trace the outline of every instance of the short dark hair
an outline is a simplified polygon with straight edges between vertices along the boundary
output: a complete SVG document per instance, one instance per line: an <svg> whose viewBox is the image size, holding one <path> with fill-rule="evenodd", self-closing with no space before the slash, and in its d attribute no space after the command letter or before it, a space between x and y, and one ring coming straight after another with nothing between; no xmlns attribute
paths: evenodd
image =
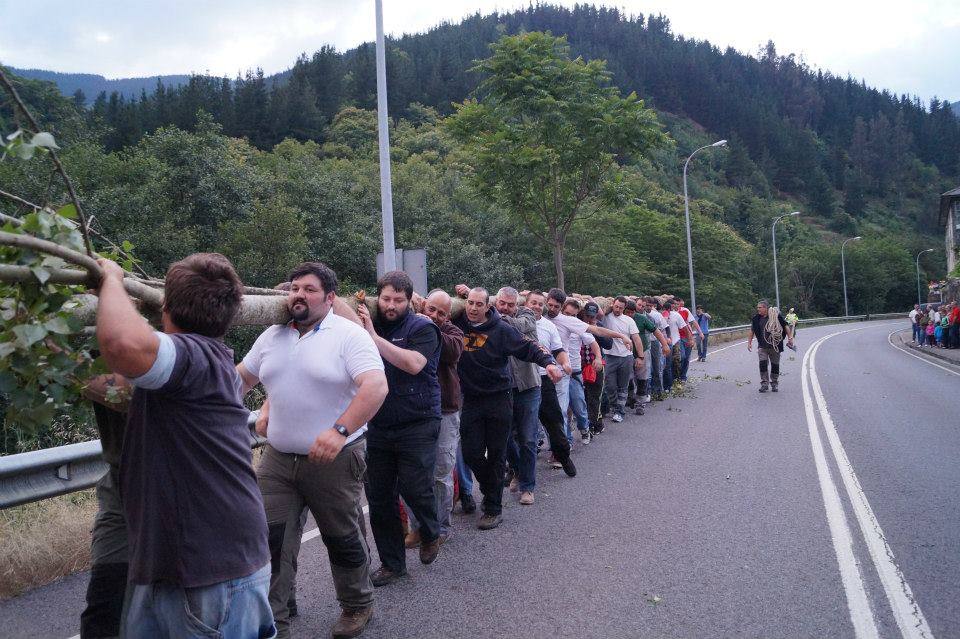
<svg viewBox="0 0 960 639"><path fill-rule="evenodd" d="M626 305L626 310L635 311L636 311L637 307L636 302L632 300L627 300Z"/></svg>
<svg viewBox="0 0 960 639"><path fill-rule="evenodd" d="M696 308L698 310L702 310L703 308L703 306L701 305L697 305Z"/></svg>
<svg viewBox="0 0 960 639"><path fill-rule="evenodd" d="M532 290L527 294L526 299L528 299L532 296L537 296L545 298L546 296L542 291L536 290Z"/></svg>
<svg viewBox="0 0 960 639"><path fill-rule="evenodd" d="M288 279L290 282L307 275L313 275L317 277L325 294L332 293L336 293L338 284L336 273L326 265L320 262L303 262L292 270Z"/></svg>
<svg viewBox="0 0 960 639"><path fill-rule="evenodd" d="M617 296L614 301L625 305L626 306L628 302L628 300L626 297L621 295L622 296Z"/></svg>
<svg viewBox="0 0 960 639"><path fill-rule="evenodd" d="M577 299L573 298L568 298L563 304L563 308L570 306L574 308L579 312L581 309L581 304Z"/></svg>
<svg viewBox="0 0 960 639"><path fill-rule="evenodd" d="M553 299L560 304L562 304L566 301L567 297L566 293L562 289L556 288L551 288L546 296L550 299Z"/></svg>
<svg viewBox="0 0 960 639"><path fill-rule="evenodd" d="M240 307L243 295L243 285L232 264L226 257L218 253L197 253L171 264L166 274L163 306L175 326L183 331L216 338L224 337Z"/></svg>
<svg viewBox="0 0 960 639"><path fill-rule="evenodd" d="M396 291L403 291L408 301L412 299L413 291L413 284L409 275L402 271L397 270L385 273L378 281L376 287L378 297L385 287L389 286Z"/></svg>
<svg viewBox="0 0 960 639"><path fill-rule="evenodd" d="M757 304L762 305L767 308L770 308L770 304L768 300L766 299L760 299Z"/></svg>
<svg viewBox="0 0 960 639"><path fill-rule="evenodd" d="M670 299L669 299L662 301L662 309L665 310L672 310L674 302Z"/></svg>

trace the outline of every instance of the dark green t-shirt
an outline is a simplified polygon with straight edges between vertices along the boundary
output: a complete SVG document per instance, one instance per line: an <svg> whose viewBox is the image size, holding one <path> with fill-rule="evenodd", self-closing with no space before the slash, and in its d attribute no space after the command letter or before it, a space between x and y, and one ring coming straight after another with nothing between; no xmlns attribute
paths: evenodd
<svg viewBox="0 0 960 639"><path fill-rule="evenodd" d="M645 351L650 348L650 336L654 333L657 328L656 324L654 323L646 313L638 312L634 314L633 318L638 328L640 337Z"/></svg>

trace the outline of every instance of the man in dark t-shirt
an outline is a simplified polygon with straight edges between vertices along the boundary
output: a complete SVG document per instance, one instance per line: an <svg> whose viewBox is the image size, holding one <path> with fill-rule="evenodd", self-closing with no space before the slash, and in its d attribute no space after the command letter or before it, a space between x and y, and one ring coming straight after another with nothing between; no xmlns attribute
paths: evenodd
<svg viewBox="0 0 960 639"><path fill-rule="evenodd" d="M131 589L121 635L152 638L196 636L203 634L230 637L270 637L276 634L268 598L270 563L265 515L252 464L246 411L240 397L241 382L234 366L233 352L221 341L241 303L243 287L230 262L220 254L195 254L171 265L166 277L162 320L164 333L153 331L142 319L124 290L122 268L108 260L98 260L103 272L98 294L97 337L104 359L110 369L127 378L133 386L120 466L120 493L129 531L129 581Z"/></svg>
<svg viewBox="0 0 960 639"><path fill-rule="evenodd" d="M765 393L768 389L778 393L778 385L780 356L784 349L784 341L792 347L793 339L793 330L776 307L771 308L766 300L760 300L757 305L757 312L751 320L751 328L747 343L748 351L752 350L753 340L756 336L757 341L761 382L759 392ZM770 320L775 317L775 321Z"/></svg>

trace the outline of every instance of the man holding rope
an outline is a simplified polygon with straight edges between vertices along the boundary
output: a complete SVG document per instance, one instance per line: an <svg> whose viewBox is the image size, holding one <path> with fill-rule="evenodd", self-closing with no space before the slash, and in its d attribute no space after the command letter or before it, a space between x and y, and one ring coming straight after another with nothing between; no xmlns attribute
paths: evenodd
<svg viewBox="0 0 960 639"><path fill-rule="evenodd" d="M777 307L770 307L767 300L760 300L757 305L757 312L751 320L751 328L747 343L748 351L752 351L753 340L756 335L757 341L761 382L759 392L764 393L768 391L778 392L778 387L780 356L784 348L784 335L787 335L787 344L792 347L793 341L793 330L780 313Z"/></svg>

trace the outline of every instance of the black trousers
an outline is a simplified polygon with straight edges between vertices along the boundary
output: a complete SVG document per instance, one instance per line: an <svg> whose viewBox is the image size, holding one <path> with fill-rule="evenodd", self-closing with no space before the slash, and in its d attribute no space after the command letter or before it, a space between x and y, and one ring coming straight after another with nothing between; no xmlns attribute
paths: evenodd
<svg viewBox="0 0 960 639"><path fill-rule="evenodd" d="M570 457L570 444L565 433L563 423L563 417L555 385L547 375L541 375L541 400L539 412L539 418L544 427L549 439L551 451L556 459L562 463Z"/></svg>
<svg viewBox="0 0 960 639"><path fill-rule="evenodd" d="M437 442L441 418L434 418L396 426L369 429L367 436L367 470L368 474L367 497L370 509L370 522L374 538L382 564L395 573L405 572L405 554L404 537L398 505L398 495L402 497L420 523L420 531L423 541L430 542L440 536L434 482Z"/></svg>
<svg viewBox="0 0 960 639"><path fill-rule="evenodd" d="M461 415L460 431L461 435L461 446L464 460L471 469L480 486L483 497L482 509L486 515L499 515L502 510L502 496L508 438L511 432L513 410L511 389L483 395L465 395Z"/></svg>

